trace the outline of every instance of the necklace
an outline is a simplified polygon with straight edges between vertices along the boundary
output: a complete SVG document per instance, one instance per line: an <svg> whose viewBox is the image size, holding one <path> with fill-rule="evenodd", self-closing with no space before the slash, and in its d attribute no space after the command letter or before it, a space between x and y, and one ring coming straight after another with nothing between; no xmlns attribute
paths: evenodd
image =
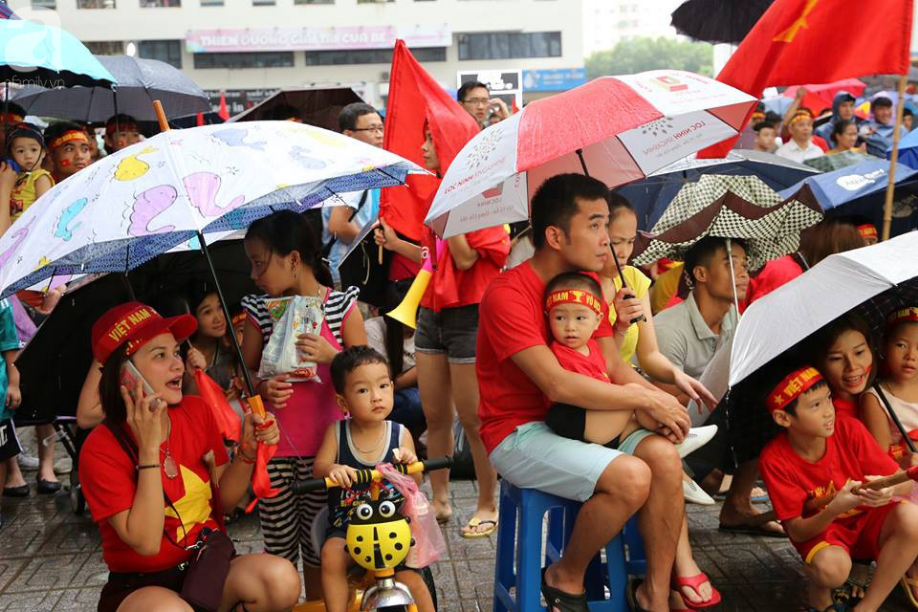
<svg viewBox="0 0 918 612"><path fill-rule="evenodd" d="M378 451L382 445L384 441L387 428L383 427L378 440L372 448L368 450L363 449L358 445L354 436L351 436L351 442L356 450L360 453L364 455L370 455Z"/></svg>
<svg viewBox="0 0 918 612"><path fill-rule="evenodd" d="M166 448L165 450L161 449L165 456L163 463L163 469L166 476L171 479L174 479L178 476L179 472L177 465L170 453L171 423L171 418L169 418L167 433Z"/></svg>

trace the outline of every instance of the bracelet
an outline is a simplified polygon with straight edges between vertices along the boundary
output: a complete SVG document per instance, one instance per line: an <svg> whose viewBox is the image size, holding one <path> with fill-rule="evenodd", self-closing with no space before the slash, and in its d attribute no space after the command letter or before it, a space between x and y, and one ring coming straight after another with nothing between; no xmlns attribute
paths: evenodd
<svg viewBox="0 0 918 612"><path fill-rule="evenodd" d="M248 443L244 443L240 445L237 451L237 456L241 458L244 463L251 465L255 464L257 460L257 454L254 459L250 459L246 456L245 452L249 447Z"/></svg>
<svg viewBox="0 0 918 612"><path fill-rule="evenodd" d="M155 463L151 464L139 464L135 466L136 470L139 471L145 469L150 469L159 468L162 466L158 463Z"/></svg>

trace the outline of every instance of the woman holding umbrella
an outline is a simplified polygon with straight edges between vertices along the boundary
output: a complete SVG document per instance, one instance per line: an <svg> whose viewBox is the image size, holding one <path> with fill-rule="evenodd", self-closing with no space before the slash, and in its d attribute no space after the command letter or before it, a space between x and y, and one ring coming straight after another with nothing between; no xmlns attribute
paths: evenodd
<svg viewBox="0 0 918 612"><path fill-rule="evenodd" d="M100 392L106 420L89 435L81 451L80 478L83 490L102 535L103 558L111 571L98 605L99 612L161 609L190 610L187 598L205 591L225 609L289 610L296 602L301 588L295 567L284 559L268 555L236 555L223 533L221 508L234 506L247 488L255 464L254 449L258 443L276 444L279 437L277 427L250 413L245 419L242 447L230 463L210 410L200 398L183 395L181 388L184 365L179 352L180 343L196 330L196 321L190 314L165 319L150 307L135 301L111 309L92 326L93 357L103 365ZM216 575L212 557L196 554L203 541L215 547L221 538L229 545L222 558L229 562L228 573ZM209 572L207 581L186 580L194 570Z"/></svg>

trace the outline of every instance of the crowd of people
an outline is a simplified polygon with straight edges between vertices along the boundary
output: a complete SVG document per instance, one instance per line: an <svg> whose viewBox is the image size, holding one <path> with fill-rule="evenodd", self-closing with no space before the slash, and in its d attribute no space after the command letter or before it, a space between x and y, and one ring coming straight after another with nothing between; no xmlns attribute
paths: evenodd
<svg viewBox="0 0 918 612"><path fill-rule="evenodd" d="M860 220L830 217L804 233L799 251L751 271L744 240L701 237L680 262L661 260L645 270L632 265L639 220L629 202L592 177L564 173L545 180L532 197L528 224L479 230L438 241L428 229L420 244L398 233L381 217L368 243L390 253L384 302L373 306L339 272L339 265L360 232L381 215L379 190L354 193L313 214L278 211L249 225L242 243L258 293L244 297L231 321L207 277L153 305L131 302L108 310L92 327L92 359L77 406L77 424L86 434L78 461L79 476L110 573L98 610L190 610L208 598L221 610L290 610L304 593L333 612L347 610L350 599L345 531L354 508L379 494L398 502L403 491L356 482L355 469L453 454L456 421L465 437L478 483L477 509L460 531L463 538L488 538L498 529L497 480L583 502L564 552L542 575L542 591L551 610L587 611L584 580L588 564L634 514L647 554L647 576L629 583L627 595L633 610L696 610L717 606L722 597L693 556L684 502L711 504L723 493L720 530L789 539L800 552L809 581L808 601L814 610L841 610L832 593L847 583L857 611L876 610L898 582L918 609L918 532L910 484L871 490L860 485L916 463L870 387L876 376L909 430L918 430L918 305L891 313L884 338L876 338L857 316L845 315L780 362L771 382L743 407L753 417L729 427L724 408L699 379L718 351L730 342L744 308L832 254L876 243L876 228ZM108 121L101 150L91 128L71 122L55 122L42 132L23 121L22 110L10 104L3 146L10 161L0 164L0 235L56 183L142 138L136 120L121 114ZM814 133L812 112L800 106L802 88L783 121L755 116L756 148L799 161L820 155L882 146L891 136L889 100L873 100L873 122L858 123L850 94L837 94L830 119ZM5 481L4 497L30 494L16 459L20 451L12 421L22 397L14 358L61 296L60 289L0 301L0 396L6 399L0 419L0 479ZM321 327L294 339L301 359L315 363L314 380L258 373L276 331L272 303L295 296L311 299L323 313ZM274 449L265 471L275 494L257 502L265 555L239 555L219 535L250 501L250 483L264 447ZM510 111L480 82L460 87L457 103L469 113L452 128L469 138L483 126L506 119ZM376 108L357 102L340 111L340 132L381 148L386 125ZM229 445L198 388L200 371L214 380L239 417L240 439ZM384 315L400 305L427 257L433 274L420 302L416 328ZM395 570L424 612L435 609L422 566L409 560ZM431 474L432 508L439 523L453 521L447 471ZM427 125L420 154L428 170L441 177L451 161ZM54 493L53 448L40 444L38 493ZM218 579L194 580L198 548L224 560ZM297 496L289 482L326 476L344 488ZM246 408L243 368L269 409L265 417ZM853 560L877 560L872 584L849 580ZM755 505L770 497L776 520L768 520ZM756 488L761 472L767 491Z"/></svg>

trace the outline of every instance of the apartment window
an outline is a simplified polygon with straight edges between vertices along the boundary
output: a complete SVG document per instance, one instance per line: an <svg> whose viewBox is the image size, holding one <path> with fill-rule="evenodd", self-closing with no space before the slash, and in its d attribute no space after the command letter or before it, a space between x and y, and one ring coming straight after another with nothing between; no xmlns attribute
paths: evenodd
<svg viewBox="0 0 918 612"><path fill-rule="evenodd" d="M294 52L240 52L238 53L199 53L193 55L194 68L198 69L235 68L263 68L292 67L294 63Z"/></svg>
<svg viewBox="0 0 918 612"><path fill-rule="evenodd" d="M177 8L181 7L181 0L140 0L140 4L141 8Z"/></svg>
<svg viewBox="0 0 918 612"><path fill-rule="evenodd" d="M294 0L294 4L297 5L322 4L334 4L334 0Z"/></svg>
<svg viewBox="0 0 918 612"><path fill-rule="evenodd" d="M389 49L375 49L371 50L346 50L324 51L311 51L305 53L306 66L365 64L389 64L392 60L393 51ZM446 48L442 47L435 48L420 48L412 49L412 53L419 62L439 62L446 61Z"/></svg>
<svg viewBox="0 0 918 612"><path fill-rule="evenodd" d="M77 0L77 9L116 9L116 4L115 0Z"/></svg>
<svg viewBox="0 0 918 612"><path fill-rule="evenodd" d="M538 32L530 33L508 32L489 32L488 33L458 34L458 42L459 60L515 59L520 58L556 57L562 56L560 32Z"/></svg>
<svg viewBox="0 0 918 612"><path fill-rule="evenodd" d="M200 0L200 6L205 7L220 7L224 6L224 0Z"/></svg>
<svg viewBox="0 0 918 612"><path fill-rule="evenodd" d="M276 0L252 0L252 5L256 7L263 6L276 6Z"/></svg>
<svg viewBox="0 0 918 612"><path fill-rule="evenodd" d="M95 55L124 55L125 50L123 41L95 41L84 43L91 53Z"/></svg>
<svg viewBox="0 0 918 612"><path fill-rule="evenodd" d="M31 7L36 8L42 8L47 9L56 10L56 0L31 0Z"/></svg>
<svg viewBox="0 0 918 612"><path fill-rule="evenodd" d="M138 53L139 57L143 58L159 60L169 64L181 70L182 66L182 41L178 40L161 40L157 41L141 41L138 46Z"/></svg>

